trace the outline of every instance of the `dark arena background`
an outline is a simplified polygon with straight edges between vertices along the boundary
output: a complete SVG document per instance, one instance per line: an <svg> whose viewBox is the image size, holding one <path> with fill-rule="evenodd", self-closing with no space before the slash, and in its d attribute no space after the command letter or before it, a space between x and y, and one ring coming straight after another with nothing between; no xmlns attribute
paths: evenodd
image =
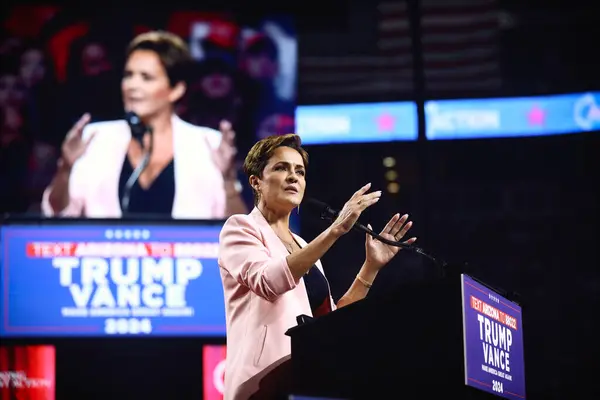
<svg viewBox="0 0 600 400"><path fill-rule="evenodd" d="M3 216L0 240L0 399L182 399L222 399L225 351L224 303L215 250L223 220L205 220L42 218L42 194L53 178L65 133L84 112L90 112L93 122L124 118L120 89L126 45L138 34L157 29L171 31L186 40L195 62L187 93L175 110L184 121L218 130L221 119L230 120L236 133L237 169L243 201L251 208L253 198L240 164L252 144L267 135L297 132L310 155L306 194L339 209L355 190L368 182L383 193L381 201L360 217L379 231L394 212L409 213L418 245L454 268L479 279L522 307L521 327L526 399L591 399L600 396L597 381L600 370L597 322L600 299L598 243L600 92L597 27L600 20L590 1L450 0L333 0L318 2L224 0L195 2L179 0L157 3L109 2L26 2L3 4L0 85L0 211ZM383 297L439 279L440 271L428 258L403 250L377 277L369 296ZM353 231L341 238L322 259L335 301L340 298L356 276L364 257L364 234ZM295 231L310 242L328 223L302 206L291 222ZM377 317L397 322L398 330L420 330L419 325L402 319L399 312ZM138 278L116 273L124 265L141 266ZM399 372L411 370L411 363L400 358L393 363ZM355 350L368 353L371 343L356 343ZM138 244L122 248L111 246L119 241ZM389 398L405 398L401 386ZM418 346L391 340L389 346ZM430 318L436 318L437 305L432 302ZM458 372L465 367L462 361L453 367Z"/></svg>

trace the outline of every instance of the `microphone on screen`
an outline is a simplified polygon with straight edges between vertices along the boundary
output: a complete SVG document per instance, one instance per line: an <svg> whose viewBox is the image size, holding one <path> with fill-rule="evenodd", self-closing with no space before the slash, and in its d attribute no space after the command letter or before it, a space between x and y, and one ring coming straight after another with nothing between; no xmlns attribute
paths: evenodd
<svg viewBox="0 0 600 400"><path fill-rule="evenodd" d="M125 114L124 118L128 125L130 129L132 137L138 141L143 148L144 146L143 141L143 137L147 132L150 133L152 132L151 128L147 126L143 123L141 119L135 112L130 111Z"/></svg>
<svg viewBox="0 0 600 400"><path fill-rule="evenodd" d="M121 209L124 216L128 211L131 198L131 193L133 186L138 180L142 173L148 166L153 149L153 131L151 127L144 124L140 117L134 112L130 111L125 114L124 118L130 129L132 137L133 138L138 141L143 150L145 150L142 160L129 177L125 184L123 196L121 200ZM149 147L145 149L143 138L146 133L150 134Z"/></svg>

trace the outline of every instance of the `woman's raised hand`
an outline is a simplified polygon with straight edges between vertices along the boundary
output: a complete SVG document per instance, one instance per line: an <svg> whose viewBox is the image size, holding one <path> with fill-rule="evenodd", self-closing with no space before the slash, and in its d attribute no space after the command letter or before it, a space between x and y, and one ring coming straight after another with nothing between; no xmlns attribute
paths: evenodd
<svg viewBox="0 0 600 400"><path fill-rule="evenodd" d="M371 183L368 183L353 194L351 198L347 201L330 228L336 236L341 236L349 232L357 221L363 211L368 207L378 202L381 196L381 191L378 191L367 193L371 186Z"/></svg>
<svg viewBox="0 0 600 400"><path fill-rule="evenodd" d="M93 138L94 133L86 140L83 139L83 131L85 127L89 122L91 118L87 112L74 124L67 134L65 139L62 144L61 151L61 158L59 161L62 167L71 168L76 161L84 154Z"/></svg>

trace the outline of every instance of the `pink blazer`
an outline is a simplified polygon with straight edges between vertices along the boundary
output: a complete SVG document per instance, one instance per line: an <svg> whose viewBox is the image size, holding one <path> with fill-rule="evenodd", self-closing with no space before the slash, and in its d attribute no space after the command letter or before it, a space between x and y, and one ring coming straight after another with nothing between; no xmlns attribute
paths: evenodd
<svg viewBox="0 0 600 400"><path fill-rule="evenodd" d="M125 120L117 120L94 123L87 125L83 133L84 141L94 132L96 133L86 152L73 166L69 181L70 199L68 206L57 215L66 217L117 218L122 217L118 191L119 179L123 163L131 138L130 130ZM172 218L189 219L220 219L225 217L226 198L222 174L212 160L211 151L219 145L221 137L220 131L192 125L174 115L172 120L175 168L175 195L172 212ZM55 216L48 200L49 188L43 194L41 208L45 216Z"/></svg>
<svg viewBox="0 0 600 400"><path fill-rule="evenodd" d="M258 209L254 208L248 215L233 215L226 222L221 231L218 260L224 290L226 313L227 335L227 356L225 372L225 400L245 400L258 389L260 379L278 365L290 358L291 348L290 338L284 334L290 328L297 325L296 316L301 314L312 315L304 280L295 281L288 267L286 258L289 253ZM299 244L306 245L305 241L298 236L294 235ZM315 265L323 272L321 264L319 260ZM331 298L332 309L336 308Z"/></svg>

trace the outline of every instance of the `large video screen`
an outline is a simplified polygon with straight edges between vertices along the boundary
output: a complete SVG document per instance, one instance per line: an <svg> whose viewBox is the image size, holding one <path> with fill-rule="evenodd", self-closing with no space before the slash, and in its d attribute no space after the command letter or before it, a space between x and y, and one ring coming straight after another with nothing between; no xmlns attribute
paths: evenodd
<svg viewBox="0 0 600 400"><path fill-rule="evenodd" d="M600 130L600 92L531 97L483 99L438 100L425 102L426 136L429 140L447 139L465 139L536 136L576 133Z"/></svg>
<svg viewBox="0 0 600 400"><path fill-rule="evenodd" d="M102 223L86 224L84 220L78 224L44 226L21 224L7 225L0 228L1 258L1 279L0 337L65 337L140 336L200 336L221 337L226 335L224 297L217 259L218 241L221 225L119 225Z"/></svg>
<svg viewBox="0 0 600 400"><path fill-rule="evenodd" d="M304 144L308 145L404 141L413 141L418 139L418 127L416 102L390 102L384 103L338 104L328 105L301 105L296 108L296 118L297 132L301 137Z"/></svg>
<svg viewBox="0 0 600 400"><path fill-rule="evenodd" d="M164 2L156 7L121 8L118 13L100 5L72 8L49 4L13 6L3 12L2 65L0 72L0 99L2 130L0 145L0 212L39 213L51 217L137 218L160 215L181 219L220 219L252 207L252 194L240 169L243 156L257 139L273 134L291 133L294 129L297 45L293 19L288 15L269 16L190 11ZM183 45L170 39L150 50L127 54L126 50L134 39L151 31L165 31L181 38ZM134 131L125 121L125 111L134 111L146 126L152 128L153 141ZM150 142L154 143L149 163L137 180L127 183L142 160ZM86 112L90 117L87 128L70 130ZM48 189L55 179L62 183L55 192ZM184 198L197 198L191 203ZM186 46L190 57L184 56Z"/></svg>

